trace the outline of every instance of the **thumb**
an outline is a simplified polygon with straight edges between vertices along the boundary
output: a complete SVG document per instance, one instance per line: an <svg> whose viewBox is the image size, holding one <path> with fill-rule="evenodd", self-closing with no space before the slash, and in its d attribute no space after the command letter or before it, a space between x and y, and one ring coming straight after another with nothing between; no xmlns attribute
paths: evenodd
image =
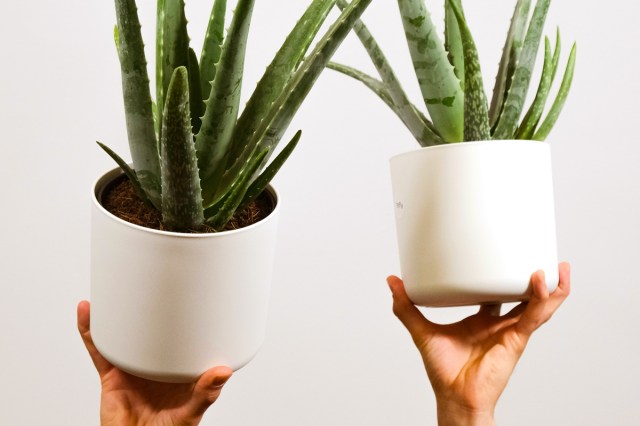
<svg viewBox="0 0 640 426"><path fill-rule="evenodd" d="M232 375L233 371L229 367L223 366L219 366L210 369L203 373L195 384L194 388L192 401L194 410L197 414L201 415L217 400L221 393L223 387Z"/></svg>
<svg viewBox="0 0 640 426"><path fill-rule="evenodd" d="M402 280L395 276L391 276L386 279L393 296L393 313L402 323L411 335L416 345L420 345L422 341L433 333L435 325L425 318L416 306L412 303L407 294Z"/></svg>
<svg viewBox="0 0 640 426"><path fill-rule="evenodd" d="M77 326L82 339L95 367L101 378L110 371L113 367L99 352L92 339L90 328L90 303L87 301L81 301L77 307Z"/></svg>

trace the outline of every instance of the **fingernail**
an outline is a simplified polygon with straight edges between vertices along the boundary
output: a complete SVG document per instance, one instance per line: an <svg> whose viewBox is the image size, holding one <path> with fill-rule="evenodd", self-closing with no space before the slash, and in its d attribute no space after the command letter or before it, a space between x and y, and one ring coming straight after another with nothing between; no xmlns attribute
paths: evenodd
<svg viewBox="0 0 640 426"><path fill-rule="evenodd" d="M395 294L394 287L392 284L391 277L388 277L387 280L387 284L392 294Z"/></svg>
<svg viewBox="0 0 640 426"><path fill-rule="evenodd" d="M229 379L232 376L216 376L212 382L212 386L215 387L220 387L224 385Z"/></svg>

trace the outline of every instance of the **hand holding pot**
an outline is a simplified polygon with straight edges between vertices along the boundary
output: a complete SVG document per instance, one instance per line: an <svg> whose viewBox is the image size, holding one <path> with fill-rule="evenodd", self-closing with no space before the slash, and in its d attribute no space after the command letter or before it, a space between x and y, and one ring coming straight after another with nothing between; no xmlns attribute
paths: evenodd
<svg viewBox="0 0 640 426"><path fill-rule="evenodd" d="M183 384L172 384L156 382L139 378L128 374L110 364L98 351L92 340L90 329L90 304L84 300L78 305L77 312L78 328L85 345L99 374L102 387L100 416L102 425L141 424L166 424L197 425L208 408L218 398L225 383L232 376L232 370L227 367L215 367L205 372L195 383Z"/></svg>
<svg viewBox="0 0 640 426"><path fill-rule="evenodd" d="M530 282L533 292L530 301L519 305L506 315L500 316L500 305L482 306L478 313L454 324L440 325L431 322L412 304L405 291L403 281L392 275L387 280L393 294L393 311L410 333L422 356L426 370L437 399L439 424L446 425L476 424L489 425L494 424L493 417L496 404L508 381L533 332L549 319L570 293L570 267L567 262L559 265L559 286L550 295L545 284L544 274L540 271L533 274Z"/></svg>

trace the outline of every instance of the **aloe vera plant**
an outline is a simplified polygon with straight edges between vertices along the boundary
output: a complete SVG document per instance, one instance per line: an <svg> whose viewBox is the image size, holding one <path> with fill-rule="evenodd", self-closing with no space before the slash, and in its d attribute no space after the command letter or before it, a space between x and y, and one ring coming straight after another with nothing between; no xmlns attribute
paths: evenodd
<svg viewBox="0 0 640 426"><path fill-rule="evenodd" d="M121 67L123 93L128 137L133 167L103 144L98 143L114 159L131 181L138 197L162 212L164 226L179 231L197 229L204 224L221 230L236 211L253 200L263 191L294 149L300 138L300 130L273 160L269 161L295 114L333 54L372 0L356 0L347 7L309 53L310 46L334 5L336 0L313 0L288 36L268 67L242 112L239 105L247 40L255 0L238 0L229 28L224 35L227 0L214 0L200 60L190 46L184 0L157 0L156 70L156 98L152 100L143 43L135 0L115 0L117 20L115 36Z"/></svg>
<svg viewBox="0 0 640 426"><path fill-rule="evenodd" d="M376 78L344 64L329 62L328 67L362 82L387 104L408 128L422 147L465 141L517 139L545 140L560 115L572 83L576 58L576 44L573 45L557 95L545 118L542 117L558 67L561 48L559 29L553 51L548 37L545 37L545 55L541 78L535 98L521 120L547 13L551 0L537 0L530 17L531 0L517 0L515 9L505 43L491 102L487 101L476 45L466 21L461 0L445 0L445 18L444 41L440 37L423 0L397 0L412 61L428 114L424 114L410 102L387 59L367 27L359 19L353 28L373 61L380 78ZM351 5L345 0L337 0L337 6L344 10Z"/></svg>

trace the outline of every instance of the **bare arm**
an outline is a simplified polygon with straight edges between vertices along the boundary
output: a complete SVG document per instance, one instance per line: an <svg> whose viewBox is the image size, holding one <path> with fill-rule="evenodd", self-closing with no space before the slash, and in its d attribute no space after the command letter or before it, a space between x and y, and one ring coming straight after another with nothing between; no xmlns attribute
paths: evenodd
<svg viewBox="0 0 640 426"><path fill-rule="evenodd" d="M408 330L423 359L426 371L436 396L439 425L494 425L494 413L497 402L529 340L535 330L548 321L570 293L570 265L563 263L559 265L560 281L555 291L549 295L542 271L532 274L531 283L533 293L529 302L522 303L501 317L499 305L481 307L478 313L454 324L440 325L430 321L412 304L405 291L403 281L392 275L387 280L393 295L393 311Z"/></svg>

